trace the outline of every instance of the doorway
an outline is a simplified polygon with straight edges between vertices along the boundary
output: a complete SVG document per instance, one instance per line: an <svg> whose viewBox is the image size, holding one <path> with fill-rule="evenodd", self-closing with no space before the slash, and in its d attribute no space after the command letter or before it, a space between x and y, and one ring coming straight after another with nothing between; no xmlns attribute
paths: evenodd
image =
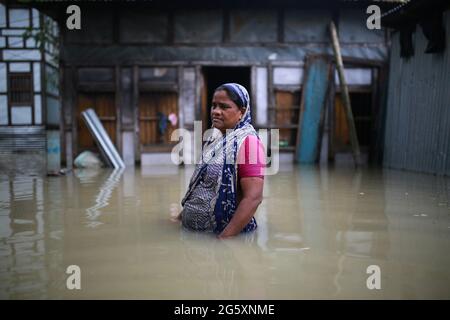
<svg viewBox="0 0 450 320"><path fill-rule="evenodd" d="M203 67L202 69L203 83L201 95L201 112L202 128L203 132L212 125L210 113L211 109L211 103L215 89L222 84L230 82L238 83L244 86L248 90L250 98L252 97L251 88L251 71L250 67ZM251 109L253 117L255 110Z"/></svg>
<svg viewBox="0 0 450 320"><path fill-rule="evenodd" d="M171 135L178 127L178 125L172 125L168 120L168 115L173 114L178 115L178 95L173 92L156 91L154 92L141 92L139 96L139 137L141 152L163 152L171 150L174 144L170 139Z"/></svg>
<svg viewBox="0 0 450 320"><path fill-rule="evenodd" d="M368 91L366 92L349 92L353 116L360 149L362 153L367 155L370 158L373 147L373 123L374 119L372 103L372 92ZM350 139L349 129L347 123L343 101L340 95L336 95L335 102L334 137L334 146L335 152L342 153L350 153L352 150Z"/></svg>

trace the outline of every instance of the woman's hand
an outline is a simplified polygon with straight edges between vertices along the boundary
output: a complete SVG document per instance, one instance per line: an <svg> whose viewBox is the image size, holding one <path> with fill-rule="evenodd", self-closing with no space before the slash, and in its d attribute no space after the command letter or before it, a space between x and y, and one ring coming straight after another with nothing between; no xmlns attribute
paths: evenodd
<svg viewBox="0 0 450 320"><path fill-rule="evenodd" d="M171 221L176 223L181 221L182 217L182 215L180 211L178 210L180 210L178 205L173 203L170 207L170 219Z"/></svg>
<svg viewBox="0 0 450 320"><path fill-rule="evenodd" d="M179 215L173 216L171 217L170 220L175 223L181 222L182 216L181 218L181 213L177 214Z"/></svg>

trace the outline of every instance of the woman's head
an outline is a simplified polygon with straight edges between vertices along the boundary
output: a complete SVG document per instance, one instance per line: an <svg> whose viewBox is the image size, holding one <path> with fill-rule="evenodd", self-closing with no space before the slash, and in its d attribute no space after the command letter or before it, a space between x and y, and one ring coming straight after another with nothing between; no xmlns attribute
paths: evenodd
<svg viewBox="0 0 450 320"><path fill-rule="evenodd" d="M224 134L227 129L233 129L243 117L249 107L249 98L246 89L240 85L233 83L228 83L220 86L215 90L213 97L211 111L211 117L213 126L223 132Z"/></svg>

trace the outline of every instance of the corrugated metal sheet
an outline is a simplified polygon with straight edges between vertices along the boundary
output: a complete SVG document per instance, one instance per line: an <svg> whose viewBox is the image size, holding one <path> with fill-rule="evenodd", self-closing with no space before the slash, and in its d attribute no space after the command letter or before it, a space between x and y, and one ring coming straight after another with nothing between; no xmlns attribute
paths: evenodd
<svg viewBox="0 0 450 320"><path fill-rule="evenodd" d="M386 118L386 123L384 157L384 165L388 167L430 173L450 175L450 40L450 11L445 11L444 16L447 43L445 52L441 54L424 54L427 42L422 30L418 25L414 35L415 55L409 59L400 58L399 33L393 35L390 65L389 85Z"/></svg>
<svg viewBox="0 0 450 320"><path fill-rule="evenodd" d="M4 127L0 126L0 153L7 153L19 151L38 151L45 152L46 141L45 130L43 126L23 127Z"/></svg>

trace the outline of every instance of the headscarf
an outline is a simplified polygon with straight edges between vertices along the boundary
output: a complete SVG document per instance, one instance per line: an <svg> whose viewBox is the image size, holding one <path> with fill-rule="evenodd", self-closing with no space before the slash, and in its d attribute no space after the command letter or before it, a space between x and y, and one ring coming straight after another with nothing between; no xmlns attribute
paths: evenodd
<svg viewBox="0 0 450 320"><path fill-rule="evenodd" d="M210 139L206 143L203 151L201 163L197 165L190 182L188 190L182 202L182 206L186 202L190 195L198 184L206 174L210 174L217 178L217 183L215 187L215 195L209 204L209 209L211 214L211 222L214 233L220 233L230 221L237 207L237 157L240 146L248 135L258 135L251 123L250 99L247 91L243 86L236 83L227 83L222 85L237 95L245 108L245 112L240 120L232 130L226 130L226 135L212 135ZM257 225L254 216L251 220L244 228L242 232L247 232L256 229Z"/></svg>

